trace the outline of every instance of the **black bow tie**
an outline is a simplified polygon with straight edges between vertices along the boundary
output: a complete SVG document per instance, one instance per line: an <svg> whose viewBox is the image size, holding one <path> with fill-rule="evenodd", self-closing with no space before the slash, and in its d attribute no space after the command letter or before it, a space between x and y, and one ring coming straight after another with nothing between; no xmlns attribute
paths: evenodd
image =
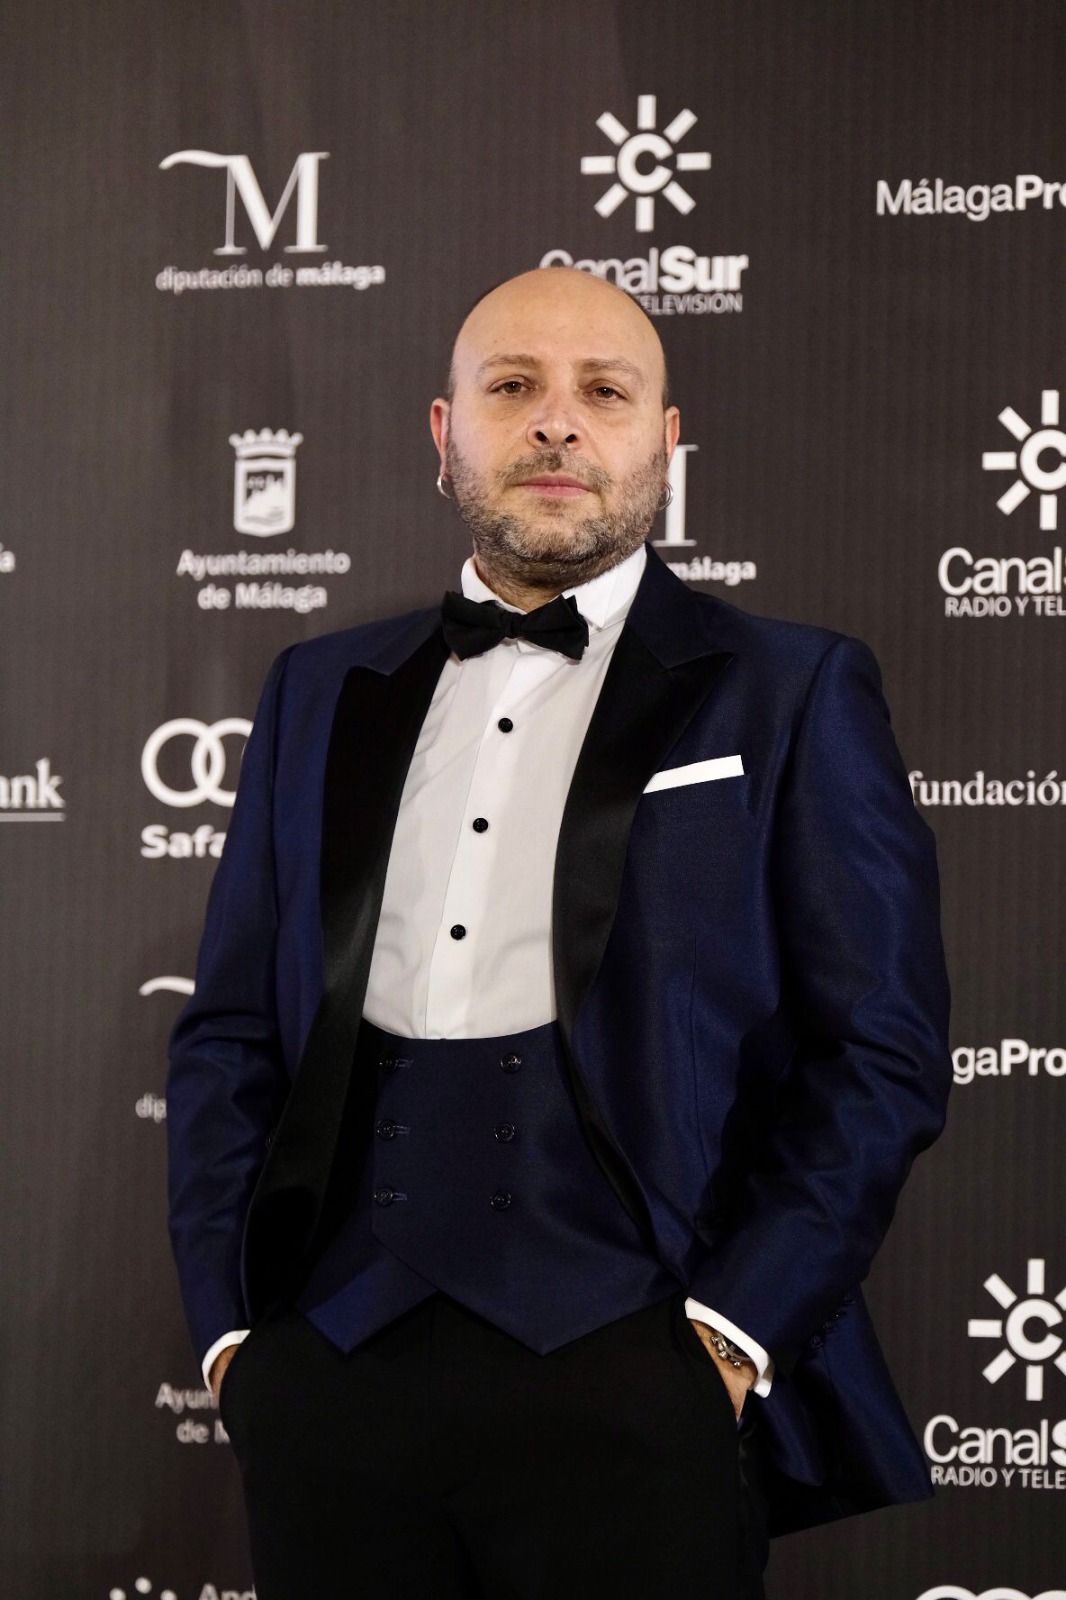
<svg viewBox="0 0 1066 1600"><path fill-rule="evenodd" d="M573 660L580 659L588 643L588 624L578 609L575 596L560 596L529 612L510 611L494 601L474 601L455 591L447 591L442 604L442 622L445 639L450 648L462 659L483 653L508 638L524 638L530 642L556 651Z"/></svg>

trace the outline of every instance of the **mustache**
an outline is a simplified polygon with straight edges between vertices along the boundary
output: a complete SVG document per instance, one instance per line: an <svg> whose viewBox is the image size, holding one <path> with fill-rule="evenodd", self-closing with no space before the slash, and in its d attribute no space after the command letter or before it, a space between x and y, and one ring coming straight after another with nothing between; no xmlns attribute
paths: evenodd
<svg viewBox="0 0 1066 1600"><path fill-rule="evenodd" d="M499 474L501 488L510 487L542 474L566 474L575 478L586 487L601 492L611 487L612 479L608 473L564 451L553 449L535 453L514 462Z"/></svg>

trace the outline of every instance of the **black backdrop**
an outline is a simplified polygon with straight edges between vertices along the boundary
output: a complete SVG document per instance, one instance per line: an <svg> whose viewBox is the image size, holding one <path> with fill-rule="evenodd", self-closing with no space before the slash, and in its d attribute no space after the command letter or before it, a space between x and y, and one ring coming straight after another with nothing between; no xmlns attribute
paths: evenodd
<svg viewBox="0 0 1066 1600"><path fill-rule="evenodd" d="M3 523L0 528L0 952L2 991L2 1592L47 1600L145 1595L201 1600L250 1592L235 1470L182 1325L164 1229L164 1043L188 980L243 739L266 665L286 642L428 601L456 582L465 532L438 495L426 418L458 316L488 284L546 260L573 260L628 282L659 321L683 414L684 478L658 548L686 579L751 610L823 623L863 637L876 651L917 800L939 836L958 1083L947 1135L916 1170L869 1288L887 1352L942 1489L932 1506L893 1510L780 1542L769 1575L779 1600L1034 1600L1066 1595L1066 1246L1060 1226L1066 1054L1057 972L1062 944L1061 533L1063 331L1066 15L1059 3L736 0L340 4L9 0L1 17L3 236L0 264Z"/></svg>

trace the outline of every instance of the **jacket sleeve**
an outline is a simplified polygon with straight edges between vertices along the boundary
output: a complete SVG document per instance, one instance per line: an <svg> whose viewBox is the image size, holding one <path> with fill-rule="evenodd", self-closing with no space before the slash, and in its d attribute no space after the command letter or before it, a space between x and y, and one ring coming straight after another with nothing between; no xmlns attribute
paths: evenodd
<svg viewBox="0 0 1066 1600"><path fill-rule="evenodd" d="M809 689L781 788L772 863L786 1007L798 1045L761 1120L754 1156L687 1292L715 1307L758 1340L786 1374L812 1336L866 1275L891 1219L913 1159L942 1131L952 1073L948 1034L950 995L940 928L935 836L914 805L906 770L893 734L876 658L863 642L843 635L824 654Z"/></svg>
<svg viewBox="0 0 1066 1600"><path fill-rule="evenodd" d="M244 755L227 839L211 887L196 969L194 993L179 1015L170 1039L167 1096L169 1228L186 1313L198 1358L227 1330L248 1326L240 1278L240 1253L245 1214L288 1085L278 1037L274 995L274 966L277 919L273 841L272 793L276 723L288 649L275 660L264 687Z"/></svg>

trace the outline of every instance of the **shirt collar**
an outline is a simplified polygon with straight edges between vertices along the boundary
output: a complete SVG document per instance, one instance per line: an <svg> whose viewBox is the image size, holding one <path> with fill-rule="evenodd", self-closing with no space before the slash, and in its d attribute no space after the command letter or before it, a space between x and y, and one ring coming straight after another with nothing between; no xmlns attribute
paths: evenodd
<svg viewBox="0 0 1066 1600"><path fill-rule="evenodd" d="M646 547L643 543L631 555L591 580L562 591L575 597L580 612L593 629L602 629L625 617L635 596L647 559ZM518 611L523 609L501 599L479 576L471 555L464 563L461 573L461 589L465 597L478 601L493 600L507 609Z"/></svg>

